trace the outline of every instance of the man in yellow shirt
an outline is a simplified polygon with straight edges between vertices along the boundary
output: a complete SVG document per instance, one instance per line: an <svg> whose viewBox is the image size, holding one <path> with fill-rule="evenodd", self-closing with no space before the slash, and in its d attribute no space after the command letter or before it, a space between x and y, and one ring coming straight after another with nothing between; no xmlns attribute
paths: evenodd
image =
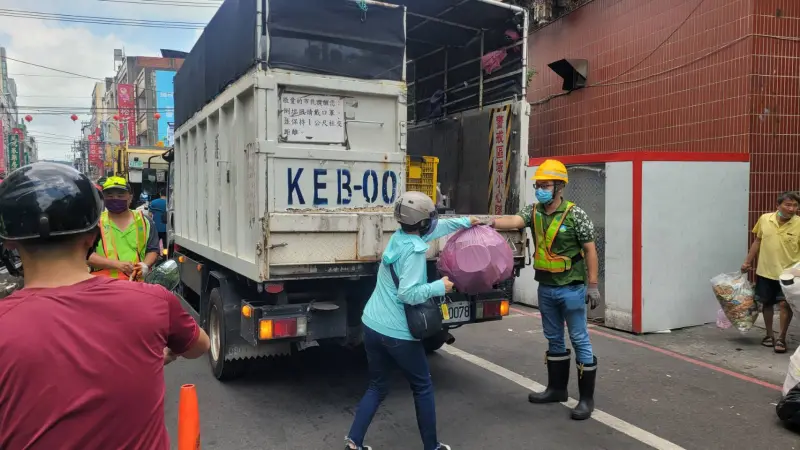
<svg viewBox="0 0 800 450"><path fill-rule="evenodd" d="M763 314L766 330L766 336L761 342L764 346L773 347L776 353L786 353L786 337L793 314L784 297L780 286L779 277L784 270L800 261L800 217L796 216L800 200L800 194L793 192L785 192L778 197L778 211L764 214L760 217L752 231L756 237L741 268L744 273L751 269L753 261L757 259L755 295L757 301L762 305ZM774 338L773 321L775 304L780 304L780 333L778 339Z"/></svg>

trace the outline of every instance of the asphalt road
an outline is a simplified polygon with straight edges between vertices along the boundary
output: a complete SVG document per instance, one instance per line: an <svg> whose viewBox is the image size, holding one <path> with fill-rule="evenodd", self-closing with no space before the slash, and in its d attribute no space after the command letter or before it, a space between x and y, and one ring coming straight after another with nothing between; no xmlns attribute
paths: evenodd
<svg viewBox="0 0 800 450"><path fill-rule="evenodd" d="M624 449L800 449L800 434L784 429L777 420L774 407L781 394L768 383L729 372L649 346L629 335L602 330L593 331L592 340L599 363L596 403L598 411L591 421L573 422L565 405L534 405L527 402L528 388L547 381L543 355L546 346L535 310L521 308L503 321L463 327L455 331L456 343L429 357L436 392L439 439L457 449L517 449L521 450ZM224 384L213 379L205 358L194 361L179 360L166 368L167 397L166 406L167 424L174 443L180 384L196 383L200 402L202 449L252 449L301 450L341 449L357 404L367 385L364 356L336 348L312 348L294 357L262 364L240 380ZM410 390L398 373L392 391L374 419L366 441L376 450L421 449ZM569 395L578 397L573 368Z"/></svg>

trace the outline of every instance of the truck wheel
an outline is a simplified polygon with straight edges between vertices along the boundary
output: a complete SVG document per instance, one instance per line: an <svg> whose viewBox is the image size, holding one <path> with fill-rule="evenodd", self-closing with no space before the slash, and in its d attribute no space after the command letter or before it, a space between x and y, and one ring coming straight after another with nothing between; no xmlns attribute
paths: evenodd
<svg viewBox="0 0 800 450"><path fill-rule="evenodd" d="M225 360L225 354L227 346L226 339L226 328L221 295L218 288L214 288L210 294L208 318L208 333L210 340L209 362L213 373L216 378L221 381L227 381L241 376L244 371L246 361L242 360Z"/></svg>
<svg viewBox="0 0 800 450"><path fill-rule="evenodd" d="M426 352L428 353L432 353L438 350L446 343L450 336L450 334L447 330L443 330L443 331L435 335L425 339L424 338L422 342Z"/></svg>

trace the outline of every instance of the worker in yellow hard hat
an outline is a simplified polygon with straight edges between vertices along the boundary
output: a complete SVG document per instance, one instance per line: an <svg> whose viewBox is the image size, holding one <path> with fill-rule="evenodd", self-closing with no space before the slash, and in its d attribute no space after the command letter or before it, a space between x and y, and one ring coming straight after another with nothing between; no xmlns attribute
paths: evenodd
<svg viewBox="0 0 800 450"><path fill-rule="evenodd" d="M89 265L96 270L95 275L137 281L141 281L156 261L159 250L159 242L156 226L148 216L141 211L132 211L130 208L132 196L127 182L123 177L111 176L103 183L103 197L105 208L100 219L100 239L88 260Z"/></svg>
<svg viewBox="0 0 800 450"><path fill-rule="evenodd" d="M497 217L492 222L496 229L516 229L531 228L535 243L535 256L533 262L538 289L538 302L545 336L549 345L546 357L548 372L548 383L545 392L529 394L529 401L533 403L567 402L571 352L566 347L564 337L564 322L566 321L570 339L576 355L580 401L570 414L573 419L584 420L590 417L594 408L593 398L596 376L597 360L592 351L586 316L586 305L596 308L601 299L598 283L598 259L596 250L594 225L584 210L563 198L563 191L569 180L566 167L560 161L549 159L539 165L532 179L535 184L536 204L528 205L515 215Z"/></svg>

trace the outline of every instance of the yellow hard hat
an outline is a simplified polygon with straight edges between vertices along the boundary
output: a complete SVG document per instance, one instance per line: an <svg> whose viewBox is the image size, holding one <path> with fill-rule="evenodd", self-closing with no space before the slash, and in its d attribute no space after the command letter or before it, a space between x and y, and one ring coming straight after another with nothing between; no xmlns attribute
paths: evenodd
<svg viewBox="0 0 800 450"><path fill-rule="evenodd" d="M560 161L549 159L544 161L541 165L540 164L531 180L540 181L563 181L564 183L568 183L568 175L566 167Z"/></svg>
<svg viewBox="0 0 800 450"><path fill-rule="evenodd" d="M103 191L114 189L123 190L128 191L129 190L127 182L124 178L117 176L112 176L107 178L103 185Z"/></svg>

